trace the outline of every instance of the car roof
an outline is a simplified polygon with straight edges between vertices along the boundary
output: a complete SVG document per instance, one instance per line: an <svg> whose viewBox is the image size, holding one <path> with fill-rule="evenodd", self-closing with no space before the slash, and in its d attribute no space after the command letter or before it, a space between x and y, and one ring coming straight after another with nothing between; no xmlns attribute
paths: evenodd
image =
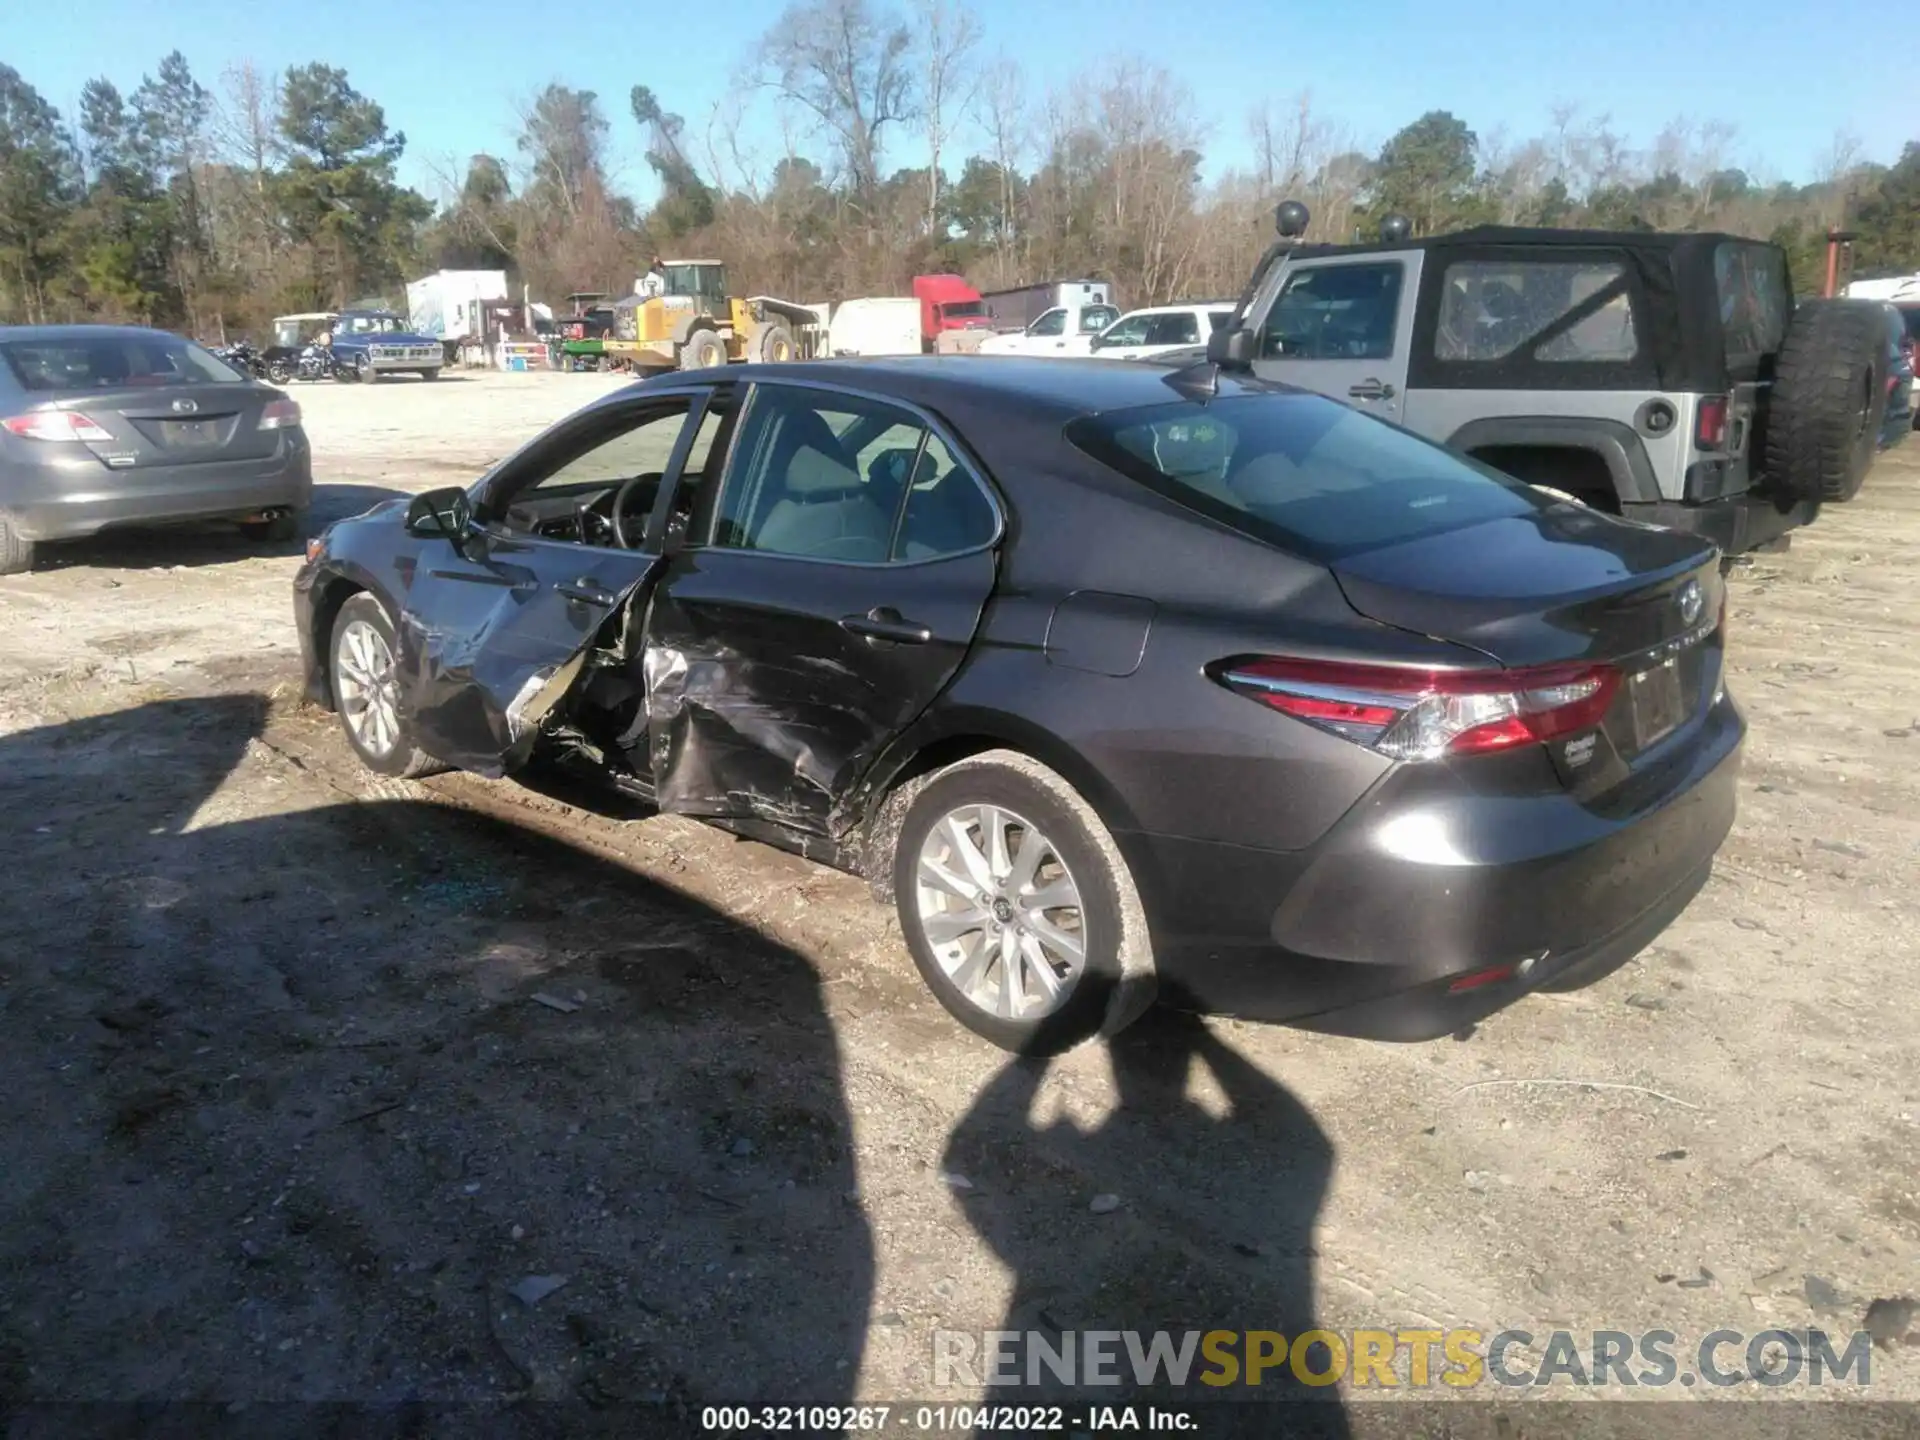
<svg viewBox="0 0 1920 1440"><path fill-rule="evenodd" d="M151 338L156 335L175 340L182 338L172 332L147 327L103 324L71 323L12 326L0 326L0 342L23 342L81 339L91 337Z"/></svg>
<svg viewBox="0 0 1920 1440"><path fill-rule="evenodd" d="M888 395L939 410L955 405L971 408L998 403L1055 412L1062 420L1083 414L1180 402L1184 397L1167 383L1171 369L1097 359L957 354L835 359L728 367L728 376L745 380L809 382ZM1219 393L1224 396L1244 390L1267 392L1286 387L1222 372ZM640 384L665 388L700 374L676 372Z"/></svg>
<svg viewBox="0 0 1920 1440"><path fill-rule="evenodd" d="M1207 311L1219 309L1231 309L1236 302L1232 300L1206 300L1182 302L1170 304L1138 307L1125 312L1124 318L1135 315L1174 313L1186 313L1192 311Z"/></svg>
<svg viewBox="0 0 1920 1440"><path fill-rule="evenodd" d="M1573 230L1486 225L1424 237L1354 244L1315 244L1298 246L1289 252L1289 259L1330 258L1371 254L1397 254L1439 250L1512 246L1570 248L1626 248L1649 253L1713 246L1725 242L1765 246L1771 243L1722 232L1684 232Z"/></svg>

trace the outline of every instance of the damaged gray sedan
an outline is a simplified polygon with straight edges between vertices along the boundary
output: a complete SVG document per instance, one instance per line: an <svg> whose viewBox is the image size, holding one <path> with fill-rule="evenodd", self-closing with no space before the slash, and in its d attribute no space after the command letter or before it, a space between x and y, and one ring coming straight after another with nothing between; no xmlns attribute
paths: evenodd
<svg viewBox="0 0 1920 1440"><path fill-rule="evenodd" d="M1076 361L936 356L679 372L627 388L562 421L467 488L433 491L337 524L311 545L295 591L309 695L339 713L347 740L372 770L399 777L459 766L616 812L690 815L860 875L894 905L919 973L949 1012L999 1046L1041 1052L1124 1027L1152 1001L1383 1039L1443 1036L1537 989L1588 985L1641 951L1697 894L1731 822L1743 723L1723 684L1724 588L1713 546L1558 500L1341 405L1221 367L1184 372Z"/></svg>

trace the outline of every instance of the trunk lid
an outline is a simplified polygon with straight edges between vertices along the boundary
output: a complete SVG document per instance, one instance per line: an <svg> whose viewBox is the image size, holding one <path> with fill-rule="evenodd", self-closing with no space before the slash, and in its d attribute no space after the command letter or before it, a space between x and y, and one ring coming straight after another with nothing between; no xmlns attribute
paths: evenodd
<svg viewBox="0 0 1920 1440"><path fill-rule="evenodd" d="M1621 684L1593 742L1579 736L1550 747L1563 779L1572 785L1624 779L1624 767L1703 716L1720 678L1722 648L1717 630L1725 590L1713 546L1683 534L1625 523L1580 507L1565 505L1384 546L1334 562L1333 573L1350 604L1363 615L1390 626L1473 648L1508 667L1610 662L1622 672Z"/></svg>
<svg viewBox="0 0 1920 1440"><path fill-rule="evenodd" d="M1712 546L1684 534L1621 522L1582 507L1564 505L1390 544L1339 560L1331 567L1347 599L1361 613L1384 624L1472 647L1507 666L1624 660L1677 638L1717 613L1721 585ZM1689 580L1698 581L1705 609L1686 621L1678 595Z"/></svg>
<svg viewBox="0 0 1920 1440"><path fill-rule="evenodd" d="M61 398L58 408L82 414L110 433L112 439L87 442L90 450L109 467L122 470L264 458L274 453L280 431L260 429L261 411L279 392L248 383L221 383L136 386Z"/></svg>

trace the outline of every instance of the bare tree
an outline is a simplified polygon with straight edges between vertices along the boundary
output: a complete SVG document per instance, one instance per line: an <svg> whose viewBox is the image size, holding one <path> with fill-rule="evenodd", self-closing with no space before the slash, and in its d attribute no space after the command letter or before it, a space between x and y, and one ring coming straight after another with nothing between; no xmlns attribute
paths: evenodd
<svg viewBox="0 0 1920 1440"><path fill-rule="evenodd" d="M909 120L913 113L913 77L910 69L911 31L866 0L797 0L782 15L762 44L761 57L770 82L780 95L810 113L833 138L845 168L848 187L871 224L879 182L879 166L887 128Z"/></svg>
<svg viewBox="0 0 1920 1440"><path fill-rule="evenodd" d="M979 91L982 121L999 183L1000 212L995 230L997 269L996 281L1001 287L1011 283L1013 246L1024 228L1016 223L1016 177L1025 156L1028 140L1028 104L1024 77L1016 61L1003 53L985 70Z"/></svg>
<svg viewBox="0 0 1920 1440"><path fill-rule="evenodd" d="M973 60L982 34L977 15L963 0L918 0L915 13L920 70L921 118L929 149L927 233L936 242L942 238L939 208L944 150L953 130L972 105L978 80Z"/></svg>

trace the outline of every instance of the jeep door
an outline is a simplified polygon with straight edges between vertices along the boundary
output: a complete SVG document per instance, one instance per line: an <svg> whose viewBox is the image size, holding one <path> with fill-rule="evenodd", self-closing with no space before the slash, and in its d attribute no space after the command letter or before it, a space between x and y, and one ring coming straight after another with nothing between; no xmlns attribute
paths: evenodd
<svg viewBox="0 0 1920 1440"><path fill-rule="evenodd" d="M1269 301L1255 332L1258 343L1254 368L1260 376L1314 390L1396 423L1402 420L1408 361L1422 255L1417 250L1340 256L1290 263L1281 267L1278 292Z"/></svg>
<svg viewBox="0 0 1920 1440"><path fill-rule="evenodd" d="M834 835L838 805L891 740L915 721L946 687L967 653L993 586L1001 521L998 504L957 441L936 418L902 402L807 382L755 383L738 421L719 486L706 485L683 546L674 548L652 593L644 663L652 773L661 810L697 816L765 822L802 835Z"/></svg>

